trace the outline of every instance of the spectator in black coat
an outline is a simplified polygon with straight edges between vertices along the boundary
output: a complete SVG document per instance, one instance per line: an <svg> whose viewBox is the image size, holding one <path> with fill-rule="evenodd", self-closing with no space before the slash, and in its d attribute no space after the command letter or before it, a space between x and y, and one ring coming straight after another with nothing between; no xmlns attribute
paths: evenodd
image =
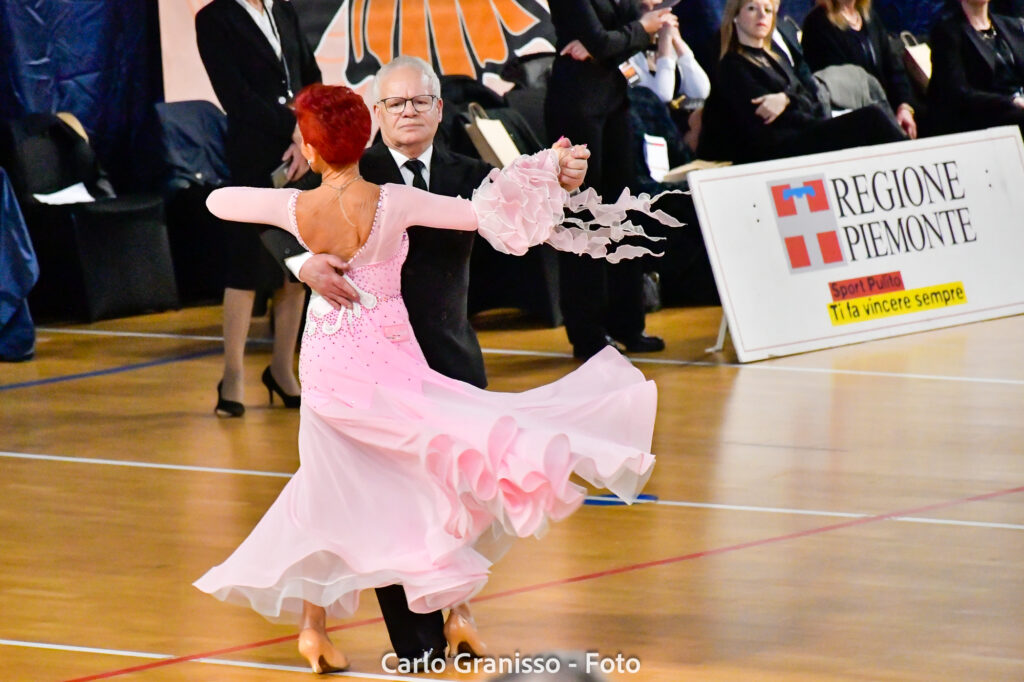
<svg viewBox="0 0 1024 682"><path fill-rule="evenodd" d="M199 53L217 98L227 116L226 156L233 185L271 187L273 171L283 163L287 163L284 181L295 182L309 170L299 149L299 132L288 100L304 86L322 80L312 50L302 35L296 10L291 2L264 3L259 0L214 0L198 12L194 20ZM215 412L222 417L241 417L244 413L244 352L249 330L256 291L274 291L274 343L271 363L261 376L270 397L277 391L286 407L299 408L299 385L294 373L295 348L303 313L304 289L299 282L289 281L260 242L259 231L246 224L224 224L227 241L223 309L224 365Z"/></svg>
<svg viewBox="0 0 1024 682"><path fill-rule="evenodd" d="M960 0L960 8L933 28L930 39L933 68L928 94L938 124L942 132L956 132L1010 124L1024 127L1024 28L1018 19L990 13L988 0Z"/></svg>
<svg viewBox="0 0 1024 682"><path fill-rule="evenodd" d="M642 12L641 5L633 0L550 0L549 5L559 53L552 66L545 104L546 130L552 141L563 135L578 144L587 144L591 152L586 183L604 197L617 197L633 178L633 136L630 128L627 82L618 65L646 48L661 27L675 22L668 10ZM561 307L567 334L575 357L586 360L607 345L622 347L631 352L652 352L664 349L664 340L645 334L642 263L639 259L613 264L574 254L560 254Z"/></svg>
<svg viewBox="0 0 1024 682"><path fill-rule="evenodd" d="M818 0L817 5L807 16L803 25L802 45L805 57L812 70L818 71L832 65L853 64L860 66L879 81L885 90L890 104L903 131L912 139L917 137L917 126L910 85L899 54L893 49L886 27L871 7L871 0Z"/></svg>

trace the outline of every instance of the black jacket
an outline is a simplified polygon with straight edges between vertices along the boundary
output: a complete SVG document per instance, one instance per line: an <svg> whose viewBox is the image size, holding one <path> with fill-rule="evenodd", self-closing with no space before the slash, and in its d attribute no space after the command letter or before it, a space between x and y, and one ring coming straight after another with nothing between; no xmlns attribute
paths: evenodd
<svg viewBox="0 0 1024 682"><path fill-rule="evenodd" d="M775 157L774 150L783 145L809 127L826 119L826 114L816 96L809 92L793 71L785 57L771 55L764 51L740 46L739 50L726 53L719 64L718 86L715 95L719 100L716 106L720 115L724 116L734 137L735 161L747 161ZM784 91L791 102L775 121L767 125L755 113L756 107L750 100L761 96Z"/></svg>
<svg viewBox="0 0 1024 682"><path fill-rule="evenodd" d="M215 93L227 116L226 158L234 184L253 186L271 186L270 174L281 162L281 156L290 143L295 124L294 114L286 104L290 84L292 93L296 94L304 86L322 79L311 49L303 37L293 4L284 0L274 1L272 15L281 40L286 68L254 21L235 0L214 0L197 13L195 23L199 52Z"/></svg>
<svg viewBox="0 0 1024 682"><path fill-rule="evenodd" d="M857 32L839 28L830 22L824 7L819 5L808 14L803 25L802 45L805 58L812 71L818 71L832 65L853 64L860 66L877 79L884 88L891 107L894 111L902 104L911 102L911 89L901 58L892 47L885 25L872 9L861 30L866 33L870 47L870 54L863 51Z"/></svg>
<svg viewBox="0 0 1024 682"><path fill-rule="evenodd" d="M995 64L993 54L976 31L971 27L962 11L958 9L932 29L929 43L931 47L933 71L928 92L931 110L942 132L962 131L1009 123L1018 123L1024 115L1024 111L1012 104L1010 93L996 91L994 82ZM998 35L1008 43L1015 57L1019 85L1024 86L1024 28L1019 19L991 14L991 21Z"/></svg>
<svg viewBox="0 0 1024 682"><path fill-rule="evenodd" d="M792 58L791 62L794 72L808 90L813 93L818 91L819 86L804 55L799 35L799 25L789 16L778 18L776 28L783 41L786 45Z"/></svg>
<svg viewBox="0 0 1024 682"><path fill-rule="evenodd" d="M594 58L586 61L579 61L567 56L556 56L548 85L548 96L579 110L595 109L625 105L627 82L617 66L637 52L645 49L652 41L639 21L640 15L638 6L631 0L550 0L549 4L552 23L556 34L556 50L559 51L574 40L579 40Z"/></svg>
<svg viewBox="0 0 1024 682"><path fill-rule="evenodd" d="M486 387L486 376L479 342L468 320L467 303L469 284L469 262L476 233L411 226L408 231L410 243L409 252L402 271L402 295L408 310L413 331L430 367L443 375L481 387ZM430 164L430 192L441 195L468 198L492 168L487 163L446 150L435 143ZM360 162L360 172L369 182L403 184L404 180L394 159L384 143L377 143L367 150Z"/></svg>

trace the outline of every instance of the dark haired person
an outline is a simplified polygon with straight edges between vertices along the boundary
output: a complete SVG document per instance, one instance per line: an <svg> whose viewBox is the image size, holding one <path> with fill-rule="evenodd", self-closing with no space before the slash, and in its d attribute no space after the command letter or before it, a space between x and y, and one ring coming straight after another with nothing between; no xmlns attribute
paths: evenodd
<svg viewBox="0 0 1024 682"><path fill-rule="evenodd" d="M514 538L540 533L550 521L565 518L582 504L585 490L569 482L573 472L629 501L635 498L654 466L650 452L657 389L619 353L608 349L557 382L524 393L491 393L431 370L417 344L401 294L401 267L410 244L406 229L413 225L478 232L497 248L518 255L539 242L607 257L607 244L585 228L561 227L564 203L603 214L589 192L573 198L559 181L562 165L589 152L563 141L536 155L521 158L487 178L470 200L440 196L401 183L373 184L361 178L358 163L370 133L370 116L360 96L346 87L312 85L295 99L303 154L322 179L321 187L304 192L292 189L224 188L210 194L208 208L221 218L246 222L257 220L289 231L315 253L330 253L348 264L347 278L359 296L352 308L336 308L317 295L310 300L300 359L302 406L299 430L300 467L254 530L229 558L196 581L196 587L223 600L248 605L269 619L301 618L299 649L315 673L344 669L349 661L327 638L326 617L347 617L356 611L360 590L398 583L404 586L411 610L424 613L450 607L445 629L450 651L484 652L466 602L485 585L491 565ZM403 105L416 107L423 95L408 95Z"/></svg>
<svg viewBox="0 0 1024 682"><path fill-rule="evenodd" d="M550 0L549 5L559 53L552 66L545 102L545 125L551 139L564 135L588 147L592 151L586 184L610 200L630 184L635 170L626 79L620 71L620 64L646 49L661 27L675 23L669 9L641 12L640 4L630 0ZM576 358L587 359L609 345L620 343L630 352L653 352L665 349L663 339L645 334L642 264L639 260L614 264L572 254L560 254L560 305L567 334ZM573 48L577 44L584 50L578 54Z"/></svg>

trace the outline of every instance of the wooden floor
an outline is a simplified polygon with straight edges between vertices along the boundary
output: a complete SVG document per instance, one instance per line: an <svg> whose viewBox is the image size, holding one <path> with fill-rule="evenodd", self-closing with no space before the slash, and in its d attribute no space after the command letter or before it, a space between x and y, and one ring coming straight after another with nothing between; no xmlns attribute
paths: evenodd
<svg viewBox="0 0 1024 682"><path fill-rule="evenodd" d="M1024 317L1009 318L740 366L730 352L707 356L721 318L717 307L664 310L649 317L649 329L668 338L668 349L637 364L660 387L655 473L646 490L658 500L632 507L587 505L543 538L518 543L474 604L481 631L495 653L524 658L555 651L638 658L639 672L607 675L611 680L720 681L1022 681L1024 673ZM297 413L267 406L259 375L269 358L266 344L255 343L247 358L247 414L241 420L218 420L212 413L220 364L219 308L214 307L41 330L34 362L0 365L0 678L6 682L64 680L310 680L295 650L294 630L199 593L190 583L229 553L261 516L296 467ZM492 389L517 391L557 377L574 367L562 329L535 329L511 314L492 314L479 321ZM366 594L357 616L332 633L353 662L352 678L425 679L381 671L388 640L372 594ZM487 669L467 674L449 668L437 679L490 679ZM266 336L266 321L257 321L254 336Z"/></svg>

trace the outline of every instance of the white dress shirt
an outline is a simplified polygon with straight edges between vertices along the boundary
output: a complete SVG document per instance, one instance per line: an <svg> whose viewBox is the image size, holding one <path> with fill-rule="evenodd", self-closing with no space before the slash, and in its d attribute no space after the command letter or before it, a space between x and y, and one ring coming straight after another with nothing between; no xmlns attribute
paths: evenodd
<svg viewBox="0 0 1024 682"><path fill-rule="evenodd" d="M258 9L245 0L236 0L248 13L265 36L273 49L277 57L281 58L281 43L273 21L272 12L274 0L263 0L263 4L264 10Z"/></svg>
<svg viewBox="0 0 1024 682"><path fill-rule="evenodd" d="M391 154L400 170L403 178L406 184L411 186L414 178L412 171L404 165L410 158L398 151L389 147L388 150ZM430 184L430 167L432 156L433 147L431 145L417 158L425 165L421 173L426 184L429 190Z"/></svg>

